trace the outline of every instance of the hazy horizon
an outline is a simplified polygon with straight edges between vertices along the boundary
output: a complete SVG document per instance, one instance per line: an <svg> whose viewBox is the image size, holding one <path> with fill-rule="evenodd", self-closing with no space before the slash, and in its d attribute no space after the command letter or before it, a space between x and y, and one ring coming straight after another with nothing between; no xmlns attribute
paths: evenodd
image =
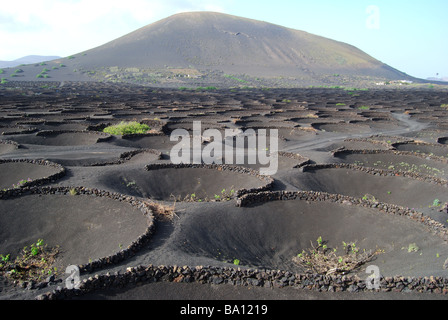
<svg viewBox="0 0 448 320"><path fill-rule="evenodd" d="M448 65L445 57L448 50L448 43L444 40L448 31L448 21L445 16L448 11L448 2L442 0L410 1L396 0L392 1L378 0L373 1L357 0L335 2L327 0L315 2L280 0L276 1L196 0L129 0L125 3L117 0L62 0L58 1L44 0L38 3L27 0L19 0L1 5L0 20L0 35L3 44L0 50L0 60L11 61L30 55L57 56L69 56L101 45L131 32L137 29L177 13L193 11L215 11L251 19L260 20L303 31L344 42L357 47L373 57L397 69L417 78L440 77L448 77Z"/></svg>

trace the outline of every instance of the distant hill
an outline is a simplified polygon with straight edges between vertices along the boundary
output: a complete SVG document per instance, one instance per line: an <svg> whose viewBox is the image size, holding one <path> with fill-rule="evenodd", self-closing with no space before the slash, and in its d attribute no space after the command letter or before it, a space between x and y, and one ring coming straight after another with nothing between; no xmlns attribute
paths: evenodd
<svg viewBox="0 0 448 320"><path fill-rule="evenodd" d="M59 56L46 56L34 55L30 55L11 61L0 61L0 68L4 68L20 66L20 65L27 64L39 63L44 61L48 61L60 58Z"/></svg>
<svg viewBox="0 0 448 320"><path fill-rule="evenodd" d="M434 81L448 82L448 77L439 78L435 77L429 77L431 78L427 78L427 80Z"/></svg>
<svg viewBox="0 0 448 320"><path fill-rule="evenodd" d="M45 69L41 76L37 67L31 70L25 69L21 74L15 76L16 80L28 80L33 79L119 81L165 86L199 85L203 84L237 86L253 85L258 86L351 85L362 82L374 83L377 79L390 80L418 80L375 59L354 46L308 33L265 22L214 12L192 12L174 15L146 26L103 45L69 57L53 60Z"/></svg>

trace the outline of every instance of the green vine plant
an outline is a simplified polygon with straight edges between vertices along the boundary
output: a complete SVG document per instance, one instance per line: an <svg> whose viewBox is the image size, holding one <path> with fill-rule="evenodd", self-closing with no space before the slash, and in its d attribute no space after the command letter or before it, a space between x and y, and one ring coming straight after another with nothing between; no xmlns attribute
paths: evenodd
<svg viewBox="0 0 448 320"><path fill-rule="evenodd" d="M367 201L373 202L377 202L377 200L374 196L369 194L365 194L362 198L362 200Z"/></svg>
<svg viewBox="0 0 448 320"><path fill-rule="evenodd" d="M171 197L178 201L183 202L209 202L211 201L216 202L220 202L229 201L236 196L236 191L233 186L229 189L223 188L220 193L216 193L211 197L205 193L207 195L204 197L200 197L195 194L197 193L192 193L187 195L184 197L171 195Z"/></svg>
<svg viewBox="0 0 448 320"><path fill-rule="evenodd" d="M21 179L17 184L13 184L12 187L12 189L19 189L25 186L29 183L33 181L31 178L27 178L29 179ZM6 191L8 190L7 188L3 188L2 191Z"/></svg>
<svg viewBox="0 0 448 320"><path fill-rule="evenodd" d="M23 179L18 182L18 183L13 185L14 190L15 189L18 189L24 186L28 183L34 181L30 178L26 179Z"/></svg>
<svg viewBox="0 0 448 320"><path fill-rule="evenodd" d="M377 250L373 252L370 250L361 249L357 247L355 242L342 242L343 248L343 254L338 254L338 248L329 248L326 243L320 236L317 240L317 245L311 242L311 248L307 250L303 250L300 254L293 258L293 262L305 269L308 272L327 275L334 274L346 274L352 272L371 260L383 250Z"/></svg>
<svg viewBox="0 0 448 320"><path fill-rule="evenodd" d="M4 255L0 254L0 275L4 276L15 283L27 282L34 281L39 282L51 275L57 275L58 271L53 265L55 261L56 257L59 252L59 247L49 248L47 244L45 244L43 239L38 239L36 242L23 248L20 255L19 254L13 262L11 259L11 255L9 254Z"/></svg>
<svg viewBox="0 0 448 320"><path fill-rule="evenodd" d="M442 205L439 199L435 199L430 207L440 207Z"/></svg>

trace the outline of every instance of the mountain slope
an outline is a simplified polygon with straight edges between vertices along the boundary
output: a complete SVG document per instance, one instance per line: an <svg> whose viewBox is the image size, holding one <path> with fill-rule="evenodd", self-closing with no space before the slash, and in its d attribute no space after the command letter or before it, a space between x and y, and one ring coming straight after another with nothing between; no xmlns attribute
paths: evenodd
<svg viewBox="0 0 448 320"><path fill-rule="evenodd" d="M394 79L402 79L404 74L376 60L353 46L300 31L286 28L269 23L212 12L195 12L178 14L149 25L100 47L87 51L86 67L113 66L145 68L162 68L167 66L177 68L194 67L201 70L214 69L226 72L259 76L296 76L305 73L343 73L384 77Z"/></svg>
<svg viewBox="0 0 448 320"><path fill-rule="evenodd" d="M46 79L61 80L98 80L134 82L146 84L179 86L183 84L221 84L225 82L229 85L236 84L280 86L287 85L299 85L346 84L363 79L373 83L376 79L397 80L416 80L409 76L377 60L351 45L292 29L265 22L214 12L192 12L174 15L146 26L103 45L67 58L54 60L51 72L47 69ZM41 79L36 68L30 73L26 71L17 76L15 80Z"/></svg>

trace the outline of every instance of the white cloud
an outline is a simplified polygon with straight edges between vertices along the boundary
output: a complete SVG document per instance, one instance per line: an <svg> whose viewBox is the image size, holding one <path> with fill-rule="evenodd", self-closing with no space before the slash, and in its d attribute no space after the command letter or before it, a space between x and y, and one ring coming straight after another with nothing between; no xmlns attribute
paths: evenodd
<svg viewBox="0 0 448 320"><path fill-rule="evenodd" d="M225 12L225 0L92 0L15 0L2 2L0 16L0 36L2 43L0 50L0 60L13 60L29 54L54 55L66 56L98 46L135 30L145 25L179 12L204 10Z"/></svg>

